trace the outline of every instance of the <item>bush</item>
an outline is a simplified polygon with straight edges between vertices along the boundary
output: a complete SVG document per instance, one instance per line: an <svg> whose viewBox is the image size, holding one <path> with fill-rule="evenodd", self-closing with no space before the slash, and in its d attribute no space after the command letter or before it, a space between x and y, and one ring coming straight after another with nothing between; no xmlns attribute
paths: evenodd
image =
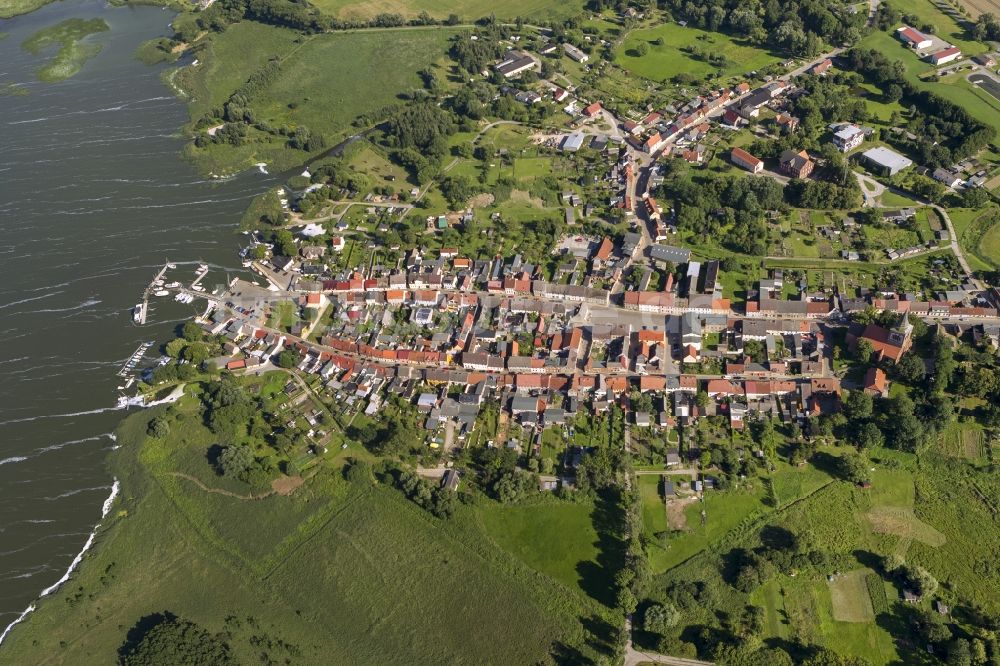
<svg viewBox="0 0 1000 666"><path fill-rule="evenodd" d="M169 435L170 429L169 423L164 417L154 417L149 423L147 429L147 433L149 436L162 439Z"/></svg>
<svg viewBox="0 0 1000 666"><path fill-rule="evenodd" d="M248 445L241 444L230 446L224 448L219 458L219 469L223 476L244 479L251 468L254 465L255 459L253 452Z"/></svg>

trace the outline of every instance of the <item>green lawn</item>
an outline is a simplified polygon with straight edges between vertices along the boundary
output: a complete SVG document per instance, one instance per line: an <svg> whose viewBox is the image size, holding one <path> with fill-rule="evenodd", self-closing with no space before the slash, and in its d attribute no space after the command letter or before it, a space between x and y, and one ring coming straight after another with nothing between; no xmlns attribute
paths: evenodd
<svg viewBox="0 0 1000 666"><path fill-rule="evenodd" d="M874 31L859 42L859 46L882 51L889 59L901 61L904 65L907 79L919 87L935 93L962 106L978 120L1000 131L1000 101L969 83L965 78L968 71L953 75L937 82L924 81L919 77L935 68L921 59L911 50L903 46L893 33ZM979 43L955 39L939 30L939 34L960 46L965 55L974 55L985 51L986 47ZM942 16L927 0L918 0L914 3L917 8L928 7ZM899 7L905 11L911 11L907 2L907 7ZM954 22L947 18L953 27Z"/></svg>
<svg viewBox="0 0 1000 666"><path fill-rule="evenodd" d="M374 2L359 0L317 0L313 4L326 13L344 19L369 19L381 13L395 13L412 19L424 11L436 18L445 18L454 13L464 21L469 22L495 14L497 18L508 19L519 17L537 19L562 19L580 14L583 8L583 0L509 0L501 4L484 0L378 0Z"/></svg>
<svg viewBox="0 0 1000 666"><path fill-rule="evenodd" d="M136 413L118 428L120 448L112 454L111 469L121 483L121 492L92 549L70 583L38 604L38 609L9 635L3 650L9 663L36 663L40 654L53 664L117 663L116 652L130 627L152 613L168 611L194 621L213 632L226 632L236 663L481 663L482 654L502 663L536 663L545 660L555 642L578 649L590 659L597 656L585 639L581 619L606 627L618 626L621 619L585 595L565 589L572 557L592 564L598 553L590 517L594 505L554 504L546 529L533 536L521 531L518 538L539 538L544 545L558 532L566 541L546 545L546 554L564 553L559 565L545 561L538 569L506 554L481 532L477 509L460 505L452 521L439 521L389 487L345 480L333 458L318 467L316 474L292 495L250 501L207 491L176 473L190 474L210 489L233 490L210 470L204 450L214 438L201 423L195 400L186 397L176 408L181 415L164 441L145 437L146 423L155 412ZM553 571L555 581L541 570ZM495 630L500 619L505 631Z"/></svg>
<svg viewBox="0 0 1000 666"><path fill-rule="evenodd" d="M615 54L615 62L636 74L655 81L663 82L681 73L685 73L700 77L716 73L726 77L742 74L765 67L778 61L779 57L723 34L683 26L670 22L650 28L632 31ZM720 55L726 58L725 65L720 68L686 51L692 47L713 55ZM636 50L640 43L648 44L648 53L644 56L639 56ZM662 46L654 43L660 39L664 40Z"/></svg>
<svg viewBox="0 0 1000 666"><path fill-rule="evenodd" d="M703 550L716 540L733 530L746 518L764 509L762 484L757 483L753 490L714 492L708 492L705 496L705 501L692 503L685 510L687 526L683 534L670 540L666 552L662 555L652 559L655 571L662 571L673 567ZM706 513L706 522L702 526L701 515L703 508Z"/></svg>

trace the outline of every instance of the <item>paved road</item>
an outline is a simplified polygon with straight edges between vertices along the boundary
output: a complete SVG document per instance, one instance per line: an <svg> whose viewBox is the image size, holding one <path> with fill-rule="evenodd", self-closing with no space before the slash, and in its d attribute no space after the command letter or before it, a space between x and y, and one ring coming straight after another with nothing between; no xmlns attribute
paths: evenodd
<svg viewBox="0 0 1000 666"><path fill-rule="evenodd" d="M863 207L876 207L880 206L879 198L886 190L885 186L869 176L860 172L855 171L854 173L864 197Z"/></svg>

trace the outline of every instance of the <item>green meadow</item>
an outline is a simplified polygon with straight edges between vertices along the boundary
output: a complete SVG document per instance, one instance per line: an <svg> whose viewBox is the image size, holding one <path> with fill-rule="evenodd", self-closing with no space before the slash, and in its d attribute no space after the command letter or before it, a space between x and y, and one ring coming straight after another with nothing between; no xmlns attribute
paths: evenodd
<svg viewBox="0 0 1000 666"><path fill-rule="evenodd" d="M237 663L481 663L485 654L495 663L532 664L565 653L595 659L608 648L588 638L596 634L610 636L620 622L598 592L604 566L618 566L595 536L602 526L601 505L553 501L535 507L459 506L452 520L438 520L391 488L368 480L346 481L341 473L342 455L364 454L353 448L312 465L304 484L288 495L255 491L249 499L246 485L215 475L206 458L215 438L202 423L196 398L188 395L173 410L171 433L161 440L146 436L147 422L157 410L132 415L118 429L120 448L111 455L110 467L121 484L121 494L98 533L96 543L68 584L39 603L36 611L8 637L3 649L9 663L35 663L41 654L52 664L113 663L130 627L167 610L224 636ZM263 397L280 390L282 380L261 386Z"/></svg>
<svg viewBox="0 0 1000 666"><path fill-rule="evenodd" d="M51 0L0 0L0 19L6 19L29 13L51 2Z"/></svg>
<svg viewBox="0 0 1000 666"><path fill-rule="evenodd" d="M712 626L717 617L740 612L747 604L761 610L764 642L821 644L842 654L867 658L872 664L917 663L921 650L904 639L911 607L901 601L899 585L882 570L881 559L892 554L928 570L942 583L937 593L921 600L917 606L929 609L935 597L954 605L959 598L982 608L986 614L1000 612L995 591L1000 590L1000 573L988 565L989 553L1000 546L1000 529L993 514L1000 489L988 466L978 438L957 425L918 456L886 450L872 452L872 488L862 489L830 476L842 447L822 447L810 464L796 468L781 464L766 483L772 488L756 506L743 490L705 493L706 526L699 525L702 504L696 501L687 508L687 526L669 540L670 559L658 555L659 545L647 545L657 576L650 602L670 600L669 590L694 582L702 586L701 604L682 608L684 626ZM796 571L781 570L746 594L733 586L736 566L743 554L793 531L813 549L827 553L828 566ZM663 524L651 509L663 501L639 481L647 533ZM709 534L713 520L713 508L728 513ZM765 476L751 481L761 485Z"/></svg>
<svg viewBox="0 0 1000 666"><path fill-rule="evenodd" d="M633 73L654 81L663 82L683 73L702 78L718 72L723 78L750 72L778 62L778 57L727 35L679 25L671 22L629 33L615 55L615 62ZM705 59L692 53L690 49L725 58L725 65L719 69ZM637 49L640 44L646 44L648 49L647 55L639 55Z"/></svg>
<svg viewBox="0 0 1000 666"><path fill-rule="evenodd" d="M356 130L351 125L358 118L401 103L400 95L423 87L417 72L427 68L439 70L439 78L446 81L451 68L447 58L448 40L457 32L453 29L437 28L391 31L325 33L302 38L292 31L243 21L212 37L198 50L200 65L179 70L173 81L189 96L190 115L194 121L222 105L235 90L272 58L280 60L280 72L249 101L257 120L275 127L304 127L325 137L328 147ZM228 173L262 161L279 170L305 162L311 154L287 147L283 138L252 129L243 145L211 144L203 148L188 146L187 153L202 172Z"/></svg>

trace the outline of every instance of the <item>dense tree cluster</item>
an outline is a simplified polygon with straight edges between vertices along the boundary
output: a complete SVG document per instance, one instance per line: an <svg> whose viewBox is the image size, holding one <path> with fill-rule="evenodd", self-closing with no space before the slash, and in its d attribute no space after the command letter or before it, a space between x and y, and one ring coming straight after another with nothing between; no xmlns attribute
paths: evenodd
<svg viewBox="0 0 1000 666"><path fill-rule="evenodd" d="M1000 41L1000 20L993 14L988 12L981 15L977 18L972 32L976 40L981 41Z"/></svg>
<svg viewBox="0 0 1000 666"><path fill-rule="evenodd" d="M860 187L855 179L848 179L843 185L829 181L792 179L785 188L785 196L789 203L795 207L811 209L852 209L861 206L863 196Z"/></svg>
<svg viewBox="0 0 1000 666"><path fill-rule="evenodd" d="M399 469L396 475L396 485L409 499L419 506L429 511L439 518L450 518L454 512L456 500L455 493L438 485L433 485L428 481L409 470Z"/></svg>
<svg viewBox="0 0 1000 666"><path fill-rule="evenodd" d="M786 209L781 186L771 179L748 176L699 182L682 172L665 181L661 194L665 198L674 200L678 214L678 226L706 238L713 237L724 239L724 243L732 250L748 254L761 255L766 254L766 229L762 220L766 211Z"/></svg>
<svg viewBox="0 0 1000 666"><path fill-rule="evenodd" d="M505 503L514 502L538 490L538 479L537 474L517 469L518 453L512 449L504 448L486 448L478 450L475 456L475 460L480 472L480 481L485 489L496 499Z"/></svg>
<svg viewBox="0 0 1000 666"><path fill-rule="evenodd" d="M164 612L142 619L133 629L119 650L120 662L123 666L200 666L204 664L212 664L218 666L228 666L236 664L228 645L220 635L213 634L199 625L168 612Z"/></svg>
<svg viewBox="0 0 1000 666"><path fill-rule="evenodd" d="M455 37L450 50L450 54L457 64L468 73L476 74L487 69L504 54L504 47L501 41L509 37L509 30L500 26L496 26L487 31L481 31L476 34L477 39L472 39L472 34L463 34Z"/></svg>
<svg viewBox="0 0 1000 666"><path fill-rule="evenodd" d="M746 38L758 45L782 50L799 56L814 55L822 50L824 41L836 45L853 43L860 38L864 20L863 13L844 12L842 6L816 0L800 0L789 2L770 0L762 3L748 4L732 0L667 0L667 6L675 18L685 20L690 24L709 31L723 31Z"/></svg>

